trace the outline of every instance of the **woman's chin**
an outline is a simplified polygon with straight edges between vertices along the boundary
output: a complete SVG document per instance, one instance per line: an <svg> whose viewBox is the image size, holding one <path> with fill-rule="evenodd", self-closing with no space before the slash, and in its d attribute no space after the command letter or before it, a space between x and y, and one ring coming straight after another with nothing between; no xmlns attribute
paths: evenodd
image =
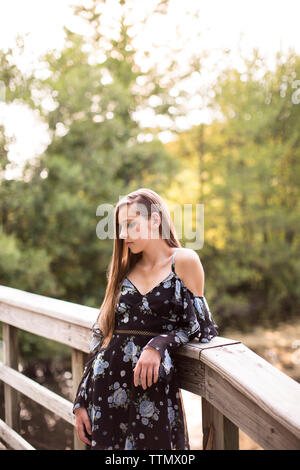
<svg viewBox="0 0 300 470"><path fill-rule="evenodd" d="M131 252L135 254L137 254L142 250L138 248L134 242L133 244L129 244L128 247Z"/></svg>

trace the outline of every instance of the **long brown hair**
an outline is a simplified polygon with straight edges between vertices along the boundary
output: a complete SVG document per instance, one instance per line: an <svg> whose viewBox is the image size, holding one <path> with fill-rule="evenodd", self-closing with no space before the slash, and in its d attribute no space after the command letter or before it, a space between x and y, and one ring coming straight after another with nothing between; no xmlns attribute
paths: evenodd
<svg viewBox="0 0 300 470"><path fill-rule="evenodd" d="M112 257L107 270L107 286L104 298L98 317L98 326L104 336L101 347L106 348L110 342L112 337L115 325L115 312L119 298L123 281L127 275L141 258L143 253L134 254L126 246L123 239L119 237L120 233L118 216L120 207L127 204L129 205L135 203L143 204L146 209L149 219L154 211L160 214L161 219L161 223L159 227L159 236L164 238L167 244L171 247L182 247L177 237L174 225L167 206L163 199L154 191L147 188L141 188L123 197L116 205L114 213L114 240Z"/></svg>

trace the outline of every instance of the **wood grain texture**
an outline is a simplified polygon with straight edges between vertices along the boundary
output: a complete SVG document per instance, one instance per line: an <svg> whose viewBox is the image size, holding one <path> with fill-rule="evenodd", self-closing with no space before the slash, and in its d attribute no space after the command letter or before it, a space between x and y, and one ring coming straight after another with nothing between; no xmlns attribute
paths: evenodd
<svg viewBox="0 0 300 470"><path fill-rule="evenodd" d="M179 348L174 354L180 388L184 389L201 396L203 400L203 423L207 448L237 448L237 426L262 447L266 449L300 449L300 384L283 373L238 341L218 336L214 338L208 343L201 343L196 339ZM97 317L99 310L10 288L0 285L0 319L3 323L6 338L8 365L0 364L0 378L7 386L23 393L73 424L75 420L72 411L73 404L24 376L15 370L17 345L15 329L19 328L69 346L73 349L72 357L73 390L74 394L83 372L85 356L89 351L91 336L91 328ZM7 402L10 410L14 401L8 397Z"/></svg>
<svg viewBox="0 0 300 470"><path fill-rule="evenodd" d="M0 320L4 323L8 324L29 332L83 351L88 353L91 336L91 328L93 322L89 322L89 327L78 325L71 322L67 319L57 318L49 316L21 308L0 303Z"/></svg>
<svg viewBox="0 0 300 470"><path fill-rule="evenodd" d="M5 383L9 385L33 400L41 405L45 407L71 424L74 424L74 416L72 412L72 402L47 389L47 388L37 383L31 379L5 365L0 363L0 379Z"/></svg>
<svg viewBox="0 0 300 470"><path fill-rule="evenodd" d="M20 397L18 392L12 387L5 383L4 386L5 419L8 426L9 426L17 432L21 431L20 430ZM17 370L18 368L18 358L19 354L18 337L18 329L13 326L7 324L3 324L3 331L4 353L4 364L8 366Z"/></svg>
<svg viewBox="0 0 300 470"><path fill-rule="evenodd" d="M229 420L222 413L203 397L202 398L202 419L203 441L203 450L239 450L239 438L238 427L236 426Z"/></svg>
<svg viewBox="0 0 300 470"><path fill-rule="evenodd" d="M73 390L73 401L76 395L77 389L82 377L84 369L85 362L87 358L85 353L76 349L72 349L72 368ZM85 450L85 445L79 438L76 430L74 427L74 450Z"/></svg>
<svg viewBox="0 0 300 470"><path fill-rule="evenodd" d="M15 431L8 426L4 421L0 419L0 437L14 450L34 450L36 449L32 446L25 440Z"/></svg>
<svg viewBox="0 0 300 470"><path fill-rule="evenodd" d="M242 344L234 344L220 348L209 349L201 352L201 360L222 378L226 380L238 391L251 400L270 416L300 439L300 385L295 381L276 368Z"/></svg>

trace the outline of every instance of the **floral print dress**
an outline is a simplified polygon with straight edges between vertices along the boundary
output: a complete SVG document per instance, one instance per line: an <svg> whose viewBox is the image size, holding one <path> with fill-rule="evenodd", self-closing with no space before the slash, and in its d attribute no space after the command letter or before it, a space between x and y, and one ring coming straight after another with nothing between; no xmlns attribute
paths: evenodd
<svg viewBox="0 0 300 470"><path fill-rule="evenodd" d="M188 289L175 272L175 250L172 262L172 270L166 278L143 296L128 278L124 280L116 310L115 330L135 330L153 332L152 336L139 333L114 333L108 346L101 349L103 336L96 323L92 326L93 336L90 347L90 353L74 400L73 411L79 407L86 407L92 427L91 446L85 445L88 450L110 449L129 450L190 450L185 413L173 353L181 346L196 338L202 342L208 342L213 337L218 335L218 326L214 323L205 297L196 295ZM134 368L142 352L147 345L155 348L161 356L158 381L144 390L139 379L139 386L134 385Z"/></svg>

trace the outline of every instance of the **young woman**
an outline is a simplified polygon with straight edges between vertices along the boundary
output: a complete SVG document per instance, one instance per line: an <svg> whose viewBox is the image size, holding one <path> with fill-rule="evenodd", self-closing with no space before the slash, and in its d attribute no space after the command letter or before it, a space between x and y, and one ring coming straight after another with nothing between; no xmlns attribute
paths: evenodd
<svg viewBox="0 0 300 470"><path fill-rule="evenodd" d="M174 226L165 202L158 194L146 187L126 195L116 206L114 224L115 231L113 253L108 272L108 280L106 292L97 320L92 329L93 335L89 355L74 403L75 425L79 438L89 450L109 449L142 450L190 449L185 413L173 356L177 348L196 338L205 343L218 334L218 328L213 320L203 293L204 285L204 271L198 255L192 249L182 248L176 236Z"/></svg>

